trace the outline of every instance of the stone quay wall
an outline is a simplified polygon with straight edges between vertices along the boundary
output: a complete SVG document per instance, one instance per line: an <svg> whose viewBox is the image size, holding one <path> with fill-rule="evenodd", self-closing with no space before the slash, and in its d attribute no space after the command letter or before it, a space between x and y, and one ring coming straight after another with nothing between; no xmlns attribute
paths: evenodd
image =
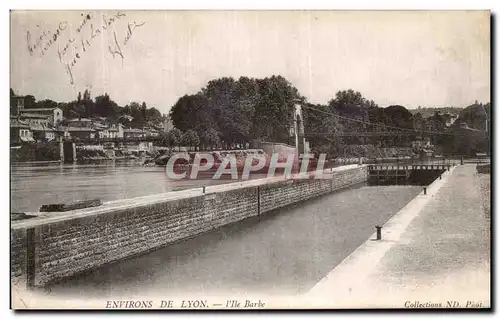
<svg viewBox="0 0 500 319"><path fill-rule="evenodd" d="M11 222L11 277L14 285L30 287L43 286L51 282L83 272L107 263L123 259L155 249L250 217L257 216L282 207L335 191L339 189L367 181L367 166L350 165L346 167L335 168L327 174L328 179L287 179L283 177L257 180L207 187L204 194L201 189L181 191L104 203L102 206L60 213L44 213L38 217Z"/></svg>

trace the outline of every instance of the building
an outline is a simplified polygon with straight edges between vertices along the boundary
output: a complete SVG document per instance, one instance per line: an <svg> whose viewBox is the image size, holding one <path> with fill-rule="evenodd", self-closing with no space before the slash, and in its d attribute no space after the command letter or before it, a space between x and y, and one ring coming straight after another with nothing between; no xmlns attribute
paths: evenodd
<svg viewBox="0 0 500 319"><path fill-rule="evenodd" d="M59 134L55 129L46 125L40 124L31 124L30 127L34 139L38 141L42 141L44 140L48 141L52 141L56 139L56 138Z"/></svg>
<svg viewBox="0 0 500 319"><path fill-rule="evenodd" d="M29 124L19 120L19 119L15 118L11 118L10 125L10 137L11 143L35 142Z"/></svg>
<svg viewBox="0 0 500 319"><path fill-rule="evenodd" d="M127 129L123 129L123 136L125 138L139 138L147 136L145 131L140 129L129 128Z"/></svg>
<svg viewBox="0 0 500 319"><path fill-rule="evenodd" d="M160 131L156 128L151 126L146 126L148 127L144 127L144 129L146 136L150 136L155 137L160 135Z"/></svg>
<svg viewBox="0 0 500 319"><path fill-rule="evenodd" d="M59 124L63 119L63 113L61 109L56 107L57 108L35 108L25 109L22 106L19 110L19 117L23 118L27 117L36 118L35 115L38 115L38 118L41 119L43 115L46 119L48 124L55 126Z"/></svg>
<svg viewBox="0 0 500 319"><path fill-rule="evenodd" d="M114 125L109 128L109 137L112 138L122 138L124 137L123 126L120 124L116 125Z"/></svg>
<svg viewBox="0 0 500 319"><path fill-rule="evenodd" d="M69 133L69 137L73 139L77 138L82 139L95 139L97 134L96 130L92 128L78 127L69 127L65 130Z"/></svg>
<svg viewBox="0 0 500 319"><path fill-rule="evenodd" d="M50 122L50 116L41 114L34 113L22 112L19 117L21 120L29 124L30 125L40 125L49 126Z"/></svg>
<svg viewBox="0 0 500 319"><path fill-rule="evenodd" d="M97 137L102 139L103 138L110 138L110 134L109 129L107 126L99 124L94 124L93 127L95 129Z"/></svg>

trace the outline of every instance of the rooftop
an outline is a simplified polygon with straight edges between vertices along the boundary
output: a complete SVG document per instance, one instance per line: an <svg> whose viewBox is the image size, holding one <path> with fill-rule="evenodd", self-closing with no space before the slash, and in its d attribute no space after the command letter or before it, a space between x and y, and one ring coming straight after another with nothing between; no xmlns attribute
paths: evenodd
<svg viewBox="0 0 500 319"><path fill-rule="evenodd" d="M130 129L125 129L123 130L125 134L126 133L144 133L146 132L140 129L128 128Z"/></svg>
<svg viewBox="0 0 500 319"><path fill-rule="evenodd" d="M29 129L30 127L27 123L20 121L16 119L11 119L10 126L12 128L22 128Z"/></svg>
<svg viewBox="0 0 500 319"><path fill-rule="evenodd" d="M32 108L24 109L20 109L20 112L44 112L53 111L55 109L60 109L56 107L53 108Z"/></svg>
<svg viewBox="0 0 500 319"><path fill-rule="evenodd" d="M45 125L37 124L30 124L30 129L34 131L55 131L54 129Z"/></svg>
<svg viewBox="0 0 500 319"><path fill-rule="evenodd" d="M80 131L87 132L95 132L95 129L91 128L81 127L69 127L68 126L67 131L72 132Z"/></svg>
<svg viewBox="0 0 500 319"><path fill-rule="evenodd" d="M92 122L92 120L88 118L74 118L76 119L72 119L66 120L69 122Z"/></svg>
<svg viewBox="0 0 500 319"><path fill-rule="evenodd" d="M24 113L20 116L26 118L34 118L47 119L48 117L49 116L45 115L30 113Z"/></svg>

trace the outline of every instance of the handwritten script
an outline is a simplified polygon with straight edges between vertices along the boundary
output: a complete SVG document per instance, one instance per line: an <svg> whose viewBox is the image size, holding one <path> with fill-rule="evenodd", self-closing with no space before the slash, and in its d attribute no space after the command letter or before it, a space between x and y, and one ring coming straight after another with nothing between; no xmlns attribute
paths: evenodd
<svg viewBox="0 0 500 319"><path fill-rule="evenodd" d="M81 13L81 18L75 27L76 34L70 34L68 26L68 21L60 21L55 29L44 29L37 25L36 32L27 31L26 37L27 43L27 48L30 55L36 57L43 57L47 54L52 51L52 47L57 46L56 54L59 61L62 64L71 85L75 83L73 72L74 69L85 56L90 56L90 51L97 39L106 37L108 50L113 58L120 58L123 66L123 61L125 58L124 49L131 40L137 29L145 25L146 22L129 21L125 12L117 12L113 14L102 14L101 19L93 13ZM121 21L127 22L126 28L118 24Z"/></svg>
<svg viewBox="0 0 500 319"><path fill-rule="evenodd" d="M117 55L118 56L122 59L122 65L123 63L124 56L120 45L120 41L118 40L116 32L114 30L113 34L114 40L113 48L112 46L108 46L109 50L113 57L114 59ZM130 40L136 28L142 26L146 23L144 22L137 24L134 20L131 24L129 21L126 34L124 41L123 39L123 45L127 45L127 44Z"/></svg>

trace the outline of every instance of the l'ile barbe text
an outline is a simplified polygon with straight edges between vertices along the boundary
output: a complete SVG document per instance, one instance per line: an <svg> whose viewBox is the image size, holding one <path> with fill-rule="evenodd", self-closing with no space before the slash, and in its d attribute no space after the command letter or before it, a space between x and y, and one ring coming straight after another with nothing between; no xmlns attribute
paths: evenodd
<svg viewBox="0 0 500 319"><path fill-rule="evenodd" d="M197 308L231 308L235 309L240 308L264 308L266 303L261 300L252 300L246 299L244 300L227 300L224 302L210 302L207 300L155 300L157 301L149 300L110 300L106 301L106 308L113 309L146 309L150 308L159 309L165 308L166 309L171 308L175 309L182 308L190 309Z"/></svg>

